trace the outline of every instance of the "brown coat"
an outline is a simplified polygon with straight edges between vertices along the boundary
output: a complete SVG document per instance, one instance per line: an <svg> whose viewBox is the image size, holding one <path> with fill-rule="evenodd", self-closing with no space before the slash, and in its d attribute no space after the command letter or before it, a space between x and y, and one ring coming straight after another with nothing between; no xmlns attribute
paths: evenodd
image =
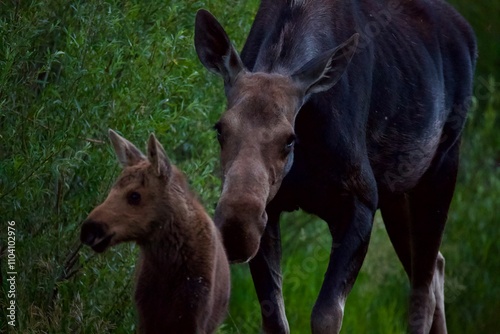
<svg viewBox="0 0 500 334"><path fill-rule="evenodd" d="M151 135L148 144L148 158L144 157L134 145L110 130L110 137L118 157L124 169L105 201L90 213L81 230L81 240L98 252L118 243L128 241L136 241L140 248L140 257L138 261L135 294L135 302L139 316L139 333L213 333L224 318L228 305L230 290L229 267L219 231L189 188L184 176L175 166L170 163L160 143Z"/></svg>

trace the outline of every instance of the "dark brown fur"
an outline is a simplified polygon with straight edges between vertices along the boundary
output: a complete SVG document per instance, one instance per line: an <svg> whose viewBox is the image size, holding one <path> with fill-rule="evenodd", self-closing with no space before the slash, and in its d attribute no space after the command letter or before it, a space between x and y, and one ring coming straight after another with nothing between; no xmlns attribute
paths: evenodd
<svg viewBox="0 0 500 334"><path fill-rule="evenodd" d="M102 252L109 247L121 242L136 241L140 248L140 257L137 264L137 279L135 293L135 302L139 316L139 333L213 333L224 318L228 306L230 283L228 263L220 235L212 221L194 195L189 189L184 176L175 166L170 163L160 143L151 135L148 145L148 158L144 157L134 145L110 130L110 137L118 157L124 169L105 201L90 213L81 230L81 240L98 252Z"/></svg>
<svg viewBox="0 0 500 334"><path fill-rule="evenodd" d="M219 141L223 185L214 220L224 238L226 252L231 262L248 262L261 308L263 331L267 333L290 333L282 295L281 250L279 218L282 212L302 209L323 219L332 233L332 251L321 289L311 315L311 329L314 334L338 333L341 329L345 302L358 274L367 251L375 212L380 209L389 237L410 281L409 331L414 334L447 332L444 307L444 258L439 250L457 175L461 135L470 101L477 48L473 31L464 19L443 0L282 0L262 0L240 57L220 23L207 10L198 11L195 26L195 47L200 60L206 68L222 77L228 106L215 127Z"/></svg>

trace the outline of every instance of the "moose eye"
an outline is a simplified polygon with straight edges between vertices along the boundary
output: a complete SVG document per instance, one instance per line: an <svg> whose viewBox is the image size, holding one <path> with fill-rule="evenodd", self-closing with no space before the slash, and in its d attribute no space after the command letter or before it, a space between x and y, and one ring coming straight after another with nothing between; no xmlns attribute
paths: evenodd
<svg viewBox="0 0 500 334"><path fill-rule="evenodd" d="M286 142L285 149L286 152L289 153L293 147L295 143L296 137L296 136L292 134L292 135L289 136Z"/></svg>
<svg viewBox="0 0 500 334"><path fill-rule="evenodd" d="M132 192L128 194L127 199L128 203L131 205L139 205L141 200L141 195L137 192Z"/></svg>

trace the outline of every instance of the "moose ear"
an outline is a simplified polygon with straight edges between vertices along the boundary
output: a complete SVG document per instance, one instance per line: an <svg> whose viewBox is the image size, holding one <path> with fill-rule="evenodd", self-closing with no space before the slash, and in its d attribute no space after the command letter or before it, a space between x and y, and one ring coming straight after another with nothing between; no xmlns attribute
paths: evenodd
<svg viewBox="0 0 500 334"><path fill-rule="evenodd" d="M335 85L344 73L352 58L357 48L360 34L356 33L346 41L334 49L325 52L314 58L308 62L301 68L292 75L292 79L299 84L305 95L312 94L328 90Z"/></svg>
<svg viewBox="0 0 500 334"><path fill-rule="evenodd" d="M201 9L196 13L195 30L194 39L196 51L201 62L207 69L223 77L226 86L231 86L240 72L244 70L244 66L238 54L226 33L215 17L208 11Z"/></svg>
<svg viewBox="0 0 500 334"><path fill-rule="evenodd" d="M163 147L159 141L158 141L153 133L151 133L148 142L148 159L150 162L154 171L157 176L163 176L169 178L171 171L171 164Z"/></svg>
<svg viewBox="0 0 500 334"><path fill-rule="evenodd" d="M136 146L124 138L119 135L113 130L109 129L108 134L111 142L113 146L118 159L120 163L123 167L131 166L135 165L144 160L145 160L145 156L141 152Z"/></svg>

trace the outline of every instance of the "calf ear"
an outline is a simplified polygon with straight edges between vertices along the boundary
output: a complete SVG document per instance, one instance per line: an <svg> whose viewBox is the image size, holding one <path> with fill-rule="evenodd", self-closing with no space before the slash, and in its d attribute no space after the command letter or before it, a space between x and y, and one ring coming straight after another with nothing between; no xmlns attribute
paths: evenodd
<svg viewBox="0 0 500 334"><path fill-rule="evenodd" d="M136 146L109 128L108 134L111 142L113 146L118 159L120 163L123 167L131 166L135 165L141 161L145 160L145 156L141 152Z"/></svg>
<svg viewBox="0 0 500 334"><path fill-rule="evenodd" d="M149 138L148 145L148 159L150 162L154 171L157 176L163 176L169 179L171 172L171 164L163 147L159 141L158 141L153 133L151 133Z"/></svg>
<svg viewBox="0 0 500 334"><path fill-rule="evenodd" d="M299 84L305 95L312 94L328 90L337 83L345 71L351 60L357 48L359 38L359 34L355 33L346 41L334 49L327 51L312 59L296 72L292 75L292 79Z"/></svg>
<svg viewBox="0 0 500 334"><path fill-rule="evenodd" d="M196 13L195 31L194 38L196 51L201 62L207 69L222 76L226 86L231 86L240 72L244 70L244 66L237 52L234 48L229 38L224 30L215 17L208 11L201 9Z"/></svg>

